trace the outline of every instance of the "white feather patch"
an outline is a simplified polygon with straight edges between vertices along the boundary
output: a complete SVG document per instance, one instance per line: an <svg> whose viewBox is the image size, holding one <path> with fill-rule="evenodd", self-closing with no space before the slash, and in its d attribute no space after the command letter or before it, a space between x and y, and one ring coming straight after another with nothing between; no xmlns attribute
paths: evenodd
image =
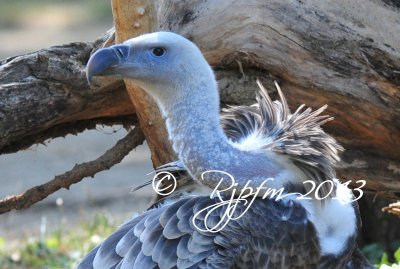
<svg viewBox="0 0 400 269"><path fill-rule="evenodd" d="M332 199L327 200L324 205L321 205L319 201L302 200L298 200L306 209L308 211L310 220L314 225L317 231L320 242L321 252L324 255L330 254L335 255L339 255L344 249L349 238L355 235L356 231L356 213L353 205L349 202L352 198L351 190L342 184L338 183L337 186L337 196Z"/></svg>
<svg viewBox="0 0 400 269"><path fill-rule="evenodd" d="M253 132L253 133L243 138L237 142L232 142L231 140L231 144L235 147L243 151L255 151L255 152L263 150L266 151L263 148L269 141L259 134L255 132ZM270 137L269 140L271 140Z"/></svg>

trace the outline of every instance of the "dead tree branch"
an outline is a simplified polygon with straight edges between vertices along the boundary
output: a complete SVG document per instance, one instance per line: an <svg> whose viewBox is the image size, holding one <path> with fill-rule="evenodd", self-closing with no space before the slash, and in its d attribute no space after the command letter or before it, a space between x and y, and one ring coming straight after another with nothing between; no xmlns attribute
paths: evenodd
<svg viewBox="0 0 400 269"><path fill-rule="evenodd" d="M0 214L8 212L12 210L18 210L25 209L42 200L51 194L62 188L68 189L73 184L80 182L83 178L92 177L98 172L110 169L114 165L122 161L123 158L133 149L139 145L142 144L145 138L141 129L136 126L133 130L128 133L125 137L117 142L112 148L108 150L101 156L95 160L75 165L71 170L56 176L51 180L44 184L32 188L21 194L7 197L0 201Z"/></svg>
<svg viewBox="0 0 400 269"><path fill-rule="evenodd" d="M382 208L382 211L385 212L390 213L394 215L398 215L396 216L400 217L400 201L398 201L398 202L390 204L386 207Z"/></svg>
<svg viewBox="0 0 400 269"><path fill-rule="evenodd" d="M134 108L130 101L122 80L114 80L108 79L96 80L97 86L91 88L85 80L85 65L92 52L108 42L112 42L113 30L92 43L76 43L44 49L37 52L10 58L0 61L0 153L12 153L30 146L58 136L76 132L78 124L82 128L83 122L94 127L96 123L115 124L126 124L134 114ZM53 131L63 129L62 132Z"/></svg>

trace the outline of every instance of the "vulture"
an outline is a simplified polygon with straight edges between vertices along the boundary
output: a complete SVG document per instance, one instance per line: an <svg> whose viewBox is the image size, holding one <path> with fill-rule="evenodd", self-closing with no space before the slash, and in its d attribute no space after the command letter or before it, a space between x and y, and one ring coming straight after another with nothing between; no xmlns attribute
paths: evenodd
<svg viewBox="0 0 400 269"><path fill-rule="evenodd" d="M276 83L279 99L273 102L264 87L258 82L260 88L253 106L234 106L223 109L221 114L217 83L212 69L197 46L186 38L172 32L156 32L139 36L120 44L98 50L88 61L86 72L89 83L94 76L110 76L132 80L155 99L165 120L170 140L180 160L161 166L156 173L167 173L175 178L181 187L170 195L152 205L149 209L120 226L114 233L89 253L78 265L77 269L104 268L128 269L173 268L265 268L269 269L344 268L374 268L361 253L356 242L357 233L361 225L358 207L351 191L336 179L334 165L339 160L338 153L342 148L333 138L322 130L321 125L330 120L329 116L321 115L326 106L314 111L301 105L294 113L290 112L287 102ZM162 179L156 178L153 185L158 186Z"/></svg>

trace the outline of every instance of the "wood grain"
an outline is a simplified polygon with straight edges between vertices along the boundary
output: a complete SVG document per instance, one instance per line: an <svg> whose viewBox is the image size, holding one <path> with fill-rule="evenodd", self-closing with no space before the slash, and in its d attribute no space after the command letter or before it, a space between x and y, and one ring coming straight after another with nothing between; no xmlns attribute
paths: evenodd
<svg viewBox="0 0 400 269"><path fill-rule="evenodd" d="M391 190L395 197L400 197L400 15L400 11L396 6L390 5L383 1L365 0L346 1L342 0L321 1L315 0L304 0L282 1L278 0L198 1L186 1L172 0L162 1L159 10L159 24L161 29L180 33L196 43L217 71L217 76L225 82L221 85L222 101L234 98L236 103L251 100L256 87L252 80L261 77L268 77L279 81L292 109L302 104L317 108L325 104L329 105L327 113L336 118L324 128L342 143L346 149L339 171L340 178L356 180L365 179L371 189ZM229 79L224 78L226 73L231 73ZM269 88L274 92L270 79ZM240 90L240 95L234 92Z"/></svg>
<svg viewBox="0 0 400 269"><path fill-rule="evenodd" d="M135 110L130 102L121 80L103 79L96 79L96 84L91 87L87 83L85 75L85 65L92 51L100 47L110 34L100 37L96 42L84 43L76 43L44 49L37 52L10 58L0 61L0 153L9 153L24 149L36 143L41 143L47 139L83 131L88 128L95 128L95 124L120 124L129 125Z"/></svg>
<svg viewBox="0 0 400 269"><path fill-rule="evenodd" d="M159 110L153 99L131 81L125 79L125 84L131 100L134 106L139 119L140 125L146 137L147 143L150 149L152 158L153 166L157 167L165 163L175 160L176 156L172 148L163 119ZM120 43L126 40L147 32L153 32L156 28L157 17L155 7L152 1L138 0L112 0L112 7L116 32L116 42Z"/></svg>

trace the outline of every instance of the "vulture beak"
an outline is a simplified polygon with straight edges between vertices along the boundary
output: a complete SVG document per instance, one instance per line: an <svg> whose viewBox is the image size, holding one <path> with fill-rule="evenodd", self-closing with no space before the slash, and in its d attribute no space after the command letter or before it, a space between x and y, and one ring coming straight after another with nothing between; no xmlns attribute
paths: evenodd
<svg viewBox="0 0 400 269"><path fill-rule="evenodd" d="M95 52L90 58L87 64L86 69L86 76L89 84L91 83L93 76L114 76L118 75L118 71L121 66L126 62L129 56L130 52L130 46L123 44L119 44L110 47L101 49Z"/></svg>

